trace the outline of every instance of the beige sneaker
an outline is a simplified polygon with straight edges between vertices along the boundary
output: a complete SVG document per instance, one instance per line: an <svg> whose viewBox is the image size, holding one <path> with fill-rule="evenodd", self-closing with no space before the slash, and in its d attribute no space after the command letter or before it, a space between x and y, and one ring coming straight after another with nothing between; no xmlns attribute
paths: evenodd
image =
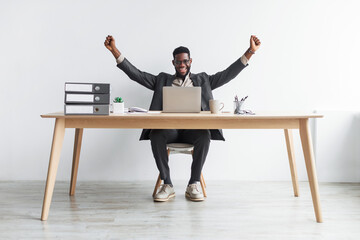
<svg viewBox="0 0 360 240"><path fill-rule="evenodd" d="M160 189L160 191L156 194L155 195L153 199L157 202L164 202L169 200L175 196L174 188L172 187L168 184L163 184Z"/></svg>
<svg viewBox="0 0 360 240"><path fill-rule="evenodd" d="M204 200L204 196L202 192L200 190L199 192L198 185L196 184L189 184L187 187L185 194L186 198L192 201L202 201Z"/></svg>

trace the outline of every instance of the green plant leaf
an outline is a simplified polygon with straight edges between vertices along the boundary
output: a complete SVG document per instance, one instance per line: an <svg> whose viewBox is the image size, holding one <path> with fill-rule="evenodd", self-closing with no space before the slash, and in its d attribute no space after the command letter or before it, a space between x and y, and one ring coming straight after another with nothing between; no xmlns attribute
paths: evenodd
<svg viewBox="0 0 360 240"><path fill-rule="evenodd" d="M118 97L114 98L113 102L116 103L123 103L124 102L122 98L121 97Z"/></svg>

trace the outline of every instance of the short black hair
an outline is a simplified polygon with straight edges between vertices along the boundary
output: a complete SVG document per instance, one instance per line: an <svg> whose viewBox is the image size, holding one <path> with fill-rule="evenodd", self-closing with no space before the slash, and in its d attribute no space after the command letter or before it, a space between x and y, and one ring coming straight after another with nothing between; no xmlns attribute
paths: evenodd
<svg viewBox="0 0 360 240"><path fill-rule="evenodd" d="M182 53L187 53L189 56L190 59L190 52L188 48L183 46L179 46L181 47L177 47L173 52L173 56L175 60L175 55Z"/></svg>

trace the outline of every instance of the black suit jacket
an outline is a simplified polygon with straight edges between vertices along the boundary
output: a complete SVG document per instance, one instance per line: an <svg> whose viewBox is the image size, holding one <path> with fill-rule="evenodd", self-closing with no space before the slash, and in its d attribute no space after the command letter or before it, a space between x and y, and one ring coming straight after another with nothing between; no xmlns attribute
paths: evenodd
<svg viewBox="0 0 360 240"><path fill-rule="evenodd" d="M156 76L139 70L134 66L125 58L121 63L116 66L122 70L133 80L149 89L154 91L152 101L150 106L150 110L162 110L162 92L163 86L172 86L173 80L175 79L175 75L171 75L163 72ZM190 78L193 82L193 86L200 86L202 94L201 101L201 107L202 111L209 111L209 100L213 99L212 90L217 88L227 83L238 75L247 65L243 65L240 58L232 64L226 69L213 75L209 75L204 72L197 74L191 73ZM221 129L210 130L212 140L225 140ZM140 137L140 140L148 140L149 138L150 129L144 129Z"/></svg>

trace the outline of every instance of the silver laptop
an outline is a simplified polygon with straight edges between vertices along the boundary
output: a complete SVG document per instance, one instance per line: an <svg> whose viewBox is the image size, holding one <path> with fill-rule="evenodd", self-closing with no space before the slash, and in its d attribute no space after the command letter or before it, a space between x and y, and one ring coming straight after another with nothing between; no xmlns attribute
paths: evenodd
<svg viewBox="0 0 360 240"><path fill-rule="evenodd" d="M201 111L201 87L163 87L163 112L172 113L197 113Z"/></svg>

